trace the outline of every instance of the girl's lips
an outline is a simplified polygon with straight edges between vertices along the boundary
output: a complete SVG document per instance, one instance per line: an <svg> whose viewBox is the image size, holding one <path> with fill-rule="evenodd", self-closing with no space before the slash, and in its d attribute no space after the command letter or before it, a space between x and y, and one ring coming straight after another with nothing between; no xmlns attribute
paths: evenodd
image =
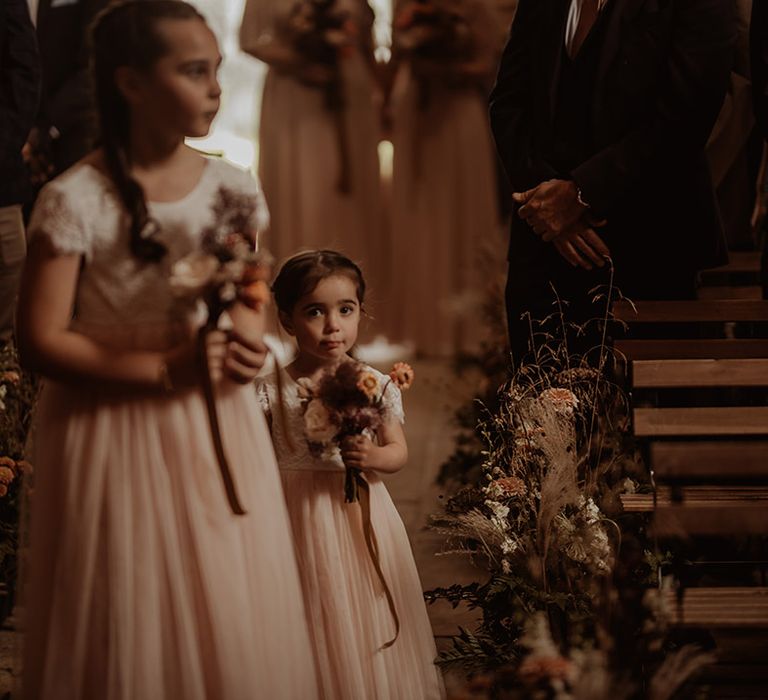
<svg viewBox="0 0 768 700"><path fill-rule="evenodd" d="M342 345L342 341L322 341L321 343L323 347L325 347L329 349L334 349Z"/></svg>

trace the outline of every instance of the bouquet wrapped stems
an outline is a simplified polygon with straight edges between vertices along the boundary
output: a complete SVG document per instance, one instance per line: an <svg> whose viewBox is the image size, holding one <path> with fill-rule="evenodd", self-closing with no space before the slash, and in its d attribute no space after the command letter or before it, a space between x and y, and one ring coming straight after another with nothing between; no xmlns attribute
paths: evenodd
<svg viewBox="0 0 768 700"><path fill-rule="evenodd" d="M209 333L217 328L220 317L224 309L213 307L206 324L199 329L197 339L198 362L201 370L203 395L206 404L213 445L228 502L232 511L236 515L245 515L246 511L241 504L223 443L216 404L214 387L209 365L206 340Z"/></svg>

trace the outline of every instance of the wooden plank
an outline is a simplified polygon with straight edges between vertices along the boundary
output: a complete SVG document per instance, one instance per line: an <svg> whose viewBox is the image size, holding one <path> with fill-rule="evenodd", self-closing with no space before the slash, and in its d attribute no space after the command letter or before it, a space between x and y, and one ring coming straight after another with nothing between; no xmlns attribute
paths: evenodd
<svg viewBox="0 0 768 700"><path fill-rule="evenodd" d="M768 488L757 486L728 486L698 485L684 487L679 490L678 495L681 500L680 504L688 507L717 508L728 506L734 507L744 504L760 504L766 507L766 518L768 518ZM661 486L657 488L655 502L653 493L622 494L620 498L625 512L651 512L656 507L669 506L673 504L672 497L672 489L668 486Z"/></svg>
<svg viewBox="0 0 768 700"><path fill-rule="evenodd" d="M738 300L757 300L762 299L762 288L758 285L730 285L726 286L716 285L699 287L697 291L697 299L704 301L708 301L721 299Z"/></svg>
<svg viewBox="0 0 768 700"><path fill-rule="evenodd" d="M713 268L708 268L702 271L702 275L711 271L722 272L759 272L761 264L761 251L732 251L728 253L729 261L727 264Z"/></svg>
<svg viewBox="0 0 768 700"><path fill-rule="evenodd" d="M670 613L672 623L677 626L712 627L723 628L768 628L768 587L724 587L720 588L704 587L701 588L688 588L682 591L682 597L674 590L666 590L663 595L665 607Z"/></svg>
<svg viewBox="0 0 768 700"><path fill-rule="evenodd" d="M634 361L632 367L632 385L636 388L692 387L768 386L768 359L710 359Z"/></svg>
<svg viewBox="0 0 768 700"><path fill-rule="evenodd" d="M754 534L759 535L768 535L768 511L763 504L743 504L737 507L726 506L719 508L680 505L660 506L654 511L653 520L650 529L653 534L659 537L687 539L692 536L717 536Z"/></svg>
<svg viewBox="0 0 768 700"><path fill-rule="evenodd" d="M714 479L765 478L768 484L768 441L730 441L684 441L680 442L658 441L652 443L649 448L650 463L657 480L688 478Z"/></svg>
<svg viewBox="0 0 768 700"><path fill-rule="evenodd" d="M681 301L636 301L633 306L630 302L620 301L614 303L613 310L615 317L630 323L685 323L743 321L768 321L768 300L715 300L706 302L697 300L685 300Z"/></svg>
<svg viewBox="0 0 768 700"><path fill-rule="evenodd" d="M636 340L617 340L614 346L616 351L631 360L674 359L729 359L768 358L768 339L680 339L668 340L638 339Z"/></svg>
<svg viewBox="0 0 768 700"><path fill-rule="evenodd" d="M633 410L635 436L642 437L675 436L685 436L768 435L768 406L753 407L738 407L640 408Z"/></svg>

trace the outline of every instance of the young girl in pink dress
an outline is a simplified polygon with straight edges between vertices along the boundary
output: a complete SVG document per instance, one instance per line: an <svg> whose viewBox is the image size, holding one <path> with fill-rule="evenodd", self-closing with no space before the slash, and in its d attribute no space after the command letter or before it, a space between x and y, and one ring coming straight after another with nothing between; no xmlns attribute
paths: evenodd
<svg viewBox="0 0 768 700"><path fill-rule="evenodd" d="M31 506L31 540L27 574L23 696L29 700L131 700L135 699L232 700L317 698L317 683L288 520L266 423L250 384L262 363L261 314L235 304L230 313L234 331L209 333L207 347L223 441L245 515L235 515L227 499L212 440L193 335L201 321L195 303L173 296L169 278L174 262L199 249L203 230L216 222L213 208L222 197L222 188L253 205L248 226L256 232L267 216L256 184L248 175L220 161L208 160L183 144L186 136L205 136L219 106L220 91L216 75L220 57L214 36L192 6L175 0L135 0L112 5L98 20L93 33L96 95L101 127L101 148L44 187L30 223L31 243L19 312L19 339L25 361L45 378L38 416L36 474Z"/></svg>
<svg viewBox="0 0 768 700"><path fill-rule="evenodd" d="M441 678L434 663L436 651L416 568L405 528L379 474L397 472L407 461L407 448L402 427L403 413L400 391L375 370L389 418L373 440L362 436L348 438L329 457L316 457L311 453L304 434L299 379L315 379L344 359L356 340L366 285L359 268L345 256L332 251L312 251L292 257L284 264L273 286L281 324L297 340L298 354L294 362L282 370L281 382L275 373L258 381L258 392L269 419L290 516L312 638L324 700L431 700L443 697ZM345 466L361 469L369 486L370 522L378 550L378 558L401 628L393 645L385 646L395 635L395 620L366 542L361 503L344 503ZM282 386L282 407L278 403Z"/></svg>

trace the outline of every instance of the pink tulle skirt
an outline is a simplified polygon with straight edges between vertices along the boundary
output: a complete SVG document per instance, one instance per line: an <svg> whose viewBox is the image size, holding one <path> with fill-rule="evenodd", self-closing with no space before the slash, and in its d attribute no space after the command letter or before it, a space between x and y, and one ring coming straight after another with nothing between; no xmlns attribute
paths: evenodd
<svg viewBox="0 0 768 700"><path fill-rule="evenodd" d="M310 700L317 697L317 680L288 521L268 431L251 386L221 385L218 408L226 449L246 515L231 514L213 452L205 406L199 390L171 396L119 398L87 389L47 383L41 402L36 441L35 485L31 500L30 549L25 573L23 698L53 700L280 700Z"/></svg>
<svg viewBox="0 0 768 700"><path fill-rule="evenodd" d="M443 697L442 679L435 664L436 650L419 579L406 531L383 482L374 475L370 476L371 518L383 571L393 596L401 625L400 635L394 645L386 649L380 648L394 636L394 622L381 584L372 564L363 533L360 505L343 503L343 472L291 470L282 472L284 490L293 529L299 566L324 700L436 700Z"/></svg>

